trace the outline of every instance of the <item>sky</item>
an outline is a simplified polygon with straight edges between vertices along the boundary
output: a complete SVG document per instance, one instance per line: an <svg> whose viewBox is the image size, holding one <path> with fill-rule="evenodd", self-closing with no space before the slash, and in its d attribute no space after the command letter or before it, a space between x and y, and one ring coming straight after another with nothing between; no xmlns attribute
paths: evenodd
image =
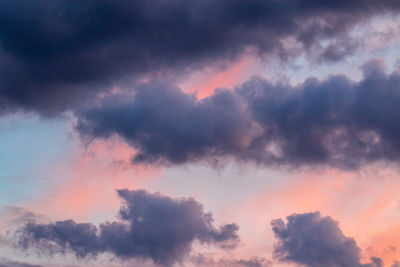
<svg viewBox="0 0 400 267"><path fill-rule="evenodd" d="M400 2L396 0L150 0L0 0L0 267L209 267L400 267L400 81Z"/></svg>

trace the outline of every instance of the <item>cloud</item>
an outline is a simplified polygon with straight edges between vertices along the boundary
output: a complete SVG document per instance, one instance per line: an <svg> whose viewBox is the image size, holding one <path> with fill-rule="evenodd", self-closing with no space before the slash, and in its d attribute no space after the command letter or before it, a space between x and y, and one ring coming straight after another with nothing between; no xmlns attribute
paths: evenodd
<svg viewBox="0 0 400 267"><path fill-rule="evenodd" d="M0 208L0 247L8 247L12 246L13 240L12 233L22 227L26 224L33 221L41 221L39 222L47 221L45 217L31 212L23 208L14 206L5 206ZM0 257L0 264L4 262L8 262L7 260Z"/></svg>
<svg viewBox="0 0 400 267"><path fill-rule="evenodd" d="M338 223L329 217L322 217L318 211L313 213L295 214L287 217L287 223L280 219L274 220L271 223L274 234L278 241L274 249L274 256L279 260L285 262L291 262L309 267L323 267L327 266L338 267L382 267L383 265L381 258L371 258L371 263L365 264L361 264L360 250L353 238L346 237L338 226Z"/></svg>
<svg viewBox="0 0 400 267"><path fill-rule="evenodd" d="M216 154L236 154L247 146L247 138L252 135L252 127L251 122L239 100L234 94L225 90L217 91L213 96L198 102L195 97L184 93L178 88L160 83L150 83L138 89L134 98L130 99L125 96L115 96L104 100L101 107L90 110L81 115L77 129L84 135L91 137L109 137L116 133L140 151L134 158L134 162L147 162L166 161L174 163L181 163L203 157L209 153Z"/></svg>
<svg viewBox="0 0 400 267"><path fill-rule="evenodd" d="M400 8L399 1L392 0L317 1L313 0L295 1L232 0L212 1L157 0L150 3L144 0L135 1L121 0L112 1L102 0L77 1L63 0L59 1L43 0L33 2L28 0L8 0L0 2L0 55L2 59L0 66L0 112L4 113L19 110L34 111L46 116L54 116L61 112L85 105L101 93L109 90L113 86L127 86L138 77L189 71L217 61L231 61L249 48L260 54L285 58L298 55L294 49L285 45L289 39L301 46L300 50L322 60L339 60L357 49L358 44L348 35L354 26L374 16L397 13Z"/></svg>
<svg viewBox="0 0 400 267"><path fill-rule="evenodd" d="M0 258L0 267L44 267L41 265L35 265L27 263L14 261L4 258Z"/></svg>
<svg viewBox="0 0 400 267"><path fill-rule="evenodd" d="M9 226L12 225L18 227L32 221L43 221L47 219L44 216L33 213L23 208L15 206L3 206L0 210L0 229L1 231L7 229L9 229Z"/></svg>
<svg viewBox="0 0 400 267"><path fill-rule="evenodd" d="M28 223L19 233L19 244L26 249L32 248L40 252L44 252L49 254L73 252L77 258L94 257L100 253L108 252L123 260L135 258L142 259L152 259L155 263L168 266L176 262L181 262L190 252L192 243L196 240L201 243L214 244L226 249L234 248L239 241L237 234L238 226L234 224L225 224L218 229L213 226L213 219L211 213L205 213L201 204L190 198L174 199L157 193L151 194L141 190L133 191L125 189L118 191L119 196L123 199L124 203L119 212L120 220L101 224L99 228L89 223L77 223L71 220L59 221L49 224Z"/></svg>
<svg viewBox="0 0 400 267"><path fill-rule="evenodd" d="M217 260L219 259L214 259L213 257L202 254L193 257L189 260L196 266L219 267L268 267L273 266L271 262L264 259L263 258L253 257L249 259L228 259L224 258Z"/></svg>
<svg viewBox="0 0 400 267"><path fill-rule="evenodd" d="M385 73L383 61L373 59L362 66L364 77L360 82L356 82L343 75L335 75L321 81L311 77L297 87L285 82L272 83L262 78L255 77L233 90L218 89L212 96L199 100L174 86L159 82L149 82L138 87L135 96L117 95L106 96L98 106L85 110L78 114L77 130L84 139L108 138L117 134L137 151L133 159L133 163L166 163L179 164L204 160L214 161L226 157L273 166L280 165L293 167L304 166L327 166L344 169L356 169L366 163L382 161L398 162L400 158L399 126L400 73L396 71L390 74Z"/></svg>

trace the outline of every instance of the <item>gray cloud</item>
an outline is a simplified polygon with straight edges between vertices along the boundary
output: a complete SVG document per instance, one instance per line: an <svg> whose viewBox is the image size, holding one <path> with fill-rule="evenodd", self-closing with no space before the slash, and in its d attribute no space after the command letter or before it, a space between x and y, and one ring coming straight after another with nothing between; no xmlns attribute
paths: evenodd
<svg viewBox="0 0 400 267"><path fill-rule="evenodd" d="M274 250L274 255L278 260L300 264L309 267L324 267L328 266L337 267L382 267L384 262L379 258L371 258L371 263L365 264L361 264L360 250L353 238L346 237L339 228L338 223L329 217L322 217L318 211L314 213L294 214L287 217L287 223L280 219L274 220L271 223L273 231L278 241Z"/></svg>
<svg viewBox="0 0 400 267"><path fill-rule="evenodd" d="M169 163L178 164L203 160L216 160L227 157L269 165L300 166L328 166L345 169L355 169L367 163L381 161L398 162L400 155L399 128L400 116L400 74L396 71L390 74L386 74L380 60L373 60L362 65L364 76L360 82L355 82L343 75L332 76L324 80L309 78L303 83L295 87L285 82L272 83L259 77L255 77L234 90L217 90L212 96L199 100L176 87L158 82L151 82L138 87L135 96L115 95L107 97L97 106L79 113L77 128L83 138L108 138L117 134L139 152L133 158L134 163Z"/></svg>
<svg viewBox="0 0 400 267"><path fill-rule="evenodd" d="M0 258L0 267L44 267L41 265L37 265L21 262L13 261L8 259L2 258Z"/></svg>
<svg viewBox="0 0 400 267"><path fill-rule="evenodd" d="M144 259L151 259L156 263L165 266L169 266L177 262L181 262L190 252L192 243L196 240L201 243L214 244L226 249L234 248L239 240L237 234L238 226L234 224L225 224L218 229L213 226L213 219L211 213L205 213L201 204L191 198L185 199L174 199L158 194L151 194L141 190L135 191L125 190L118 190L119 196L123 199L124 203L119 212L120 220L101 224L99 228L89 223L77 223L71 220L59 221L49 224L28 223L19 233L19 245L25 249L33 249L39 252L44 252L50 255L57 253L73 252L77 258L94 257L100 253L107 252L111 253L123 261L133 258Z"/></svg>
<svg viewBox="0 0 400 267"><path fill-rule="evenodd" d="M219 91L211 97L199 102L191 95L185 94L178 88L160 83L151 83L137 89L135 97L131 99L125 96L116 96L104 100L101 107L90 110L81 115L77 129L84 135L90 137L108 137L114 134L121 136L133 146L139 148L139 153L134 157L134 162L150 162L165 161L175 163L181 163L201 158L208 154L236 154L247 146L247 139L252 133L252 123L249 118L236 95L228 91Z"/></svg>
<svg viewBox="0 0 400 267"><path fill-rule="evenodd" d="M292 1L258 0L186 1L182 0L156 1L102 0L63 0L59 1L43 0L33 2L28 0L5 0L0 3L0 98L1 113L12 112L20 109L37 112L48 117L87 104L100 93L108 90L115 85L123 86L139 75L150 76L155 73L182 72L200 68L211 62L233 60L249 47L260 54L287 58L297 54L282 44L290 37L300 44L303 51L323 60L339 60L357 49L357 43L347 35L354 26L374 16L397 13L400 7L397 0L355 0L351 1L315 0Z"/></svg>
<svg viewBox="0 0 400 267"><path fill-rule="evenodd" d="M191 258L190 261L192 263L196 266L203 267L201 266L214 267L268 267L272 266L272 263L262 258L255 257L247 259L228 259L224 258L217 260L219 259L214 259L213 257L202 254L198 254L198 255Z"/></svg>

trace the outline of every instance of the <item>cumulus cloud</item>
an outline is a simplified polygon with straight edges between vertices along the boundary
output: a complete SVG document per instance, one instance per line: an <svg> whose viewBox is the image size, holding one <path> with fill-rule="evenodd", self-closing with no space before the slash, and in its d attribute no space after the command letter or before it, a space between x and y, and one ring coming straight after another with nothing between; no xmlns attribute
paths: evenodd
<svg viewBox="0 0 400 267"><path fill-rule="evenodd" d="M297 53L285 45L289 39L301 46L300 50L324 60L339 60L356 49L357 43L348 36L352 27L377 15L393 14L399 12L400 6L398 0L356 0L352 1L312 0L293 1L259 0L187 1L181 0L157 1L102 0L74 1L66 0L57 1L43 0L33 2L28 0L7 0L0 3L0 98L1 112L12 112L19 109L38 112L43 115L51 116L82 105L115 85L122 86L139 75L148 76L155 73L185 71L199 68L211 62L232 60L249 48L259 53L287 58Z"/></svg>
<svg viewBox="0 0 400 267"><path fill-rule="evenodd" d="M115 96L105 99L100 107L85 112L81 115L77 128L82 134L88 137L109 137L114 134L121 136L139 151L133 161L138 162L150 162L165 161L175 163L180 163L201 158L208 154L237 154L248 146L248 142L253 132L252 123L237 97L231 92L224 90L218 91L211 97L198 102L193 95L184 94L179 88L160 83L151 83L137 89L136 95L131 99L123 95Z"/></svg>
<svg viewBox="0 0 400 267"><path fill-rule="evenodd" d="M367 163L381 161L398 162L400 158L399 126L400 118L400 74L396 71L390 74L385 73L383 61L373 60L362 65L364 76L360 82L356 82L343 75L334 75L322 81L312 77L296 87L286 82L272 83L262 78L255 77L234 90L217 90L212 96L199 100L174 86L157 82L150 82L138 87L135 96L115 95L107 97L96 107L82 111L78 116L77 129L83 138L108 138L116 134L137 150L133 159L133 163L170 163L177 164L202 160L212 160L227 157L269 165L304 166L327 166L345 169L355 169Z"/></svg>
<svg viewBox="0 0 400 267"><path fill-rule="evenodd" d="M78 223L71 220L59 221L49 224L28 223L19 233L19 245L26 249L31 249L49 254L73 252L77 258L94 257L100 253L107 252L122 260L135 259L151 259L156 263L165 266L169 266L177 262L181 262L190 252L192 243L197 240L201 243L214 244L226 249L234 248L239 241L237 234L238 226L234 224L226 224L218 228L214 228L212 215L203 211L202 205L191 198L174 199L157 193L151 194L141 190L133 191L125 189L118 191L119 196L123 199L124 203L119 212L120 220L101 224L99 228L89 223Z"/></svg>
<svg viewBox="0 0 400 267"><path fill-rule="evenodd" d="M338 223L329 217L322 217L318 211L313 213L295 214L288 216L286 224L282 219L273 220L271 224L274 233L278 241L274 250L274 255L278 260L286 262L291 262L309 267L323 267L327 266L338 267L382 267L384 262L379 258L371 258L371 262L366 264L361 264L360 250L353 238L346 237L338 226Z"/></svg>

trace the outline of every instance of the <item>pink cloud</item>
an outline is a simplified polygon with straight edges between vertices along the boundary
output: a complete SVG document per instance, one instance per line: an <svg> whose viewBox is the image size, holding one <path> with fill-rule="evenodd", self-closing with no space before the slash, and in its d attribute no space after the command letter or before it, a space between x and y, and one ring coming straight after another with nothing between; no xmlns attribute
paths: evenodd
<svg viewBox="0 0 400 267"><path fill-rule="evenodd" d="M325 216L330 216L335 220L339 221L340 227L346 236L354 237L361 249L366 262L371 256L381 257L388 266L395 260L400 258L400 228L399 199L398 190L400 182L397 178L398 172L394 169L374 166L356 173L333 170L321 171L312 171L297 175L289 175L281 180L278 186L267 185L259 189L257 193L244 199L242 203L225 212L239 218L240 232L243 242L247 245L242 250L243 255L271 255L275 241L274 236L270 229L269 223L272 219L283 218L293 213L301 213L319 211Z"/></svg>
<svg viewBox="0 0 400 267"><path fill-rule="evenodd" d="M96 141L91 144L68 165L68 168L60 173L59 169L65 169L65 163L60 163L60 166L54 166L49 170L56 177L62 178L57 180L55 187L47 194L37 199L27 202L24 206L30 210L39 212L53 218L72 218L78 220L102 219L102 216L109 218L115 214L120 204L115 189L126 188L135 189L144 187L151 180L158 176L160 170L154 167L140 166L132 166L129 162L131 157L134 152L129 146L117 140L111 140L109 141Z"/></svg>
<svg viewBox="0 0 400 267"><path fill-rule="evenodd" d="M189 92L196 93L198 98L201 99L209 96L213 94L214 90L222 87L231 88L249 78L253 74L258 67L259 69L259 64L255 58L248 55L244 55L237 61L231 65L225 66L225 69L221 70L217 67L213 66L201 71L195 73L187 80L180 84L185 91Z"/></svg>

